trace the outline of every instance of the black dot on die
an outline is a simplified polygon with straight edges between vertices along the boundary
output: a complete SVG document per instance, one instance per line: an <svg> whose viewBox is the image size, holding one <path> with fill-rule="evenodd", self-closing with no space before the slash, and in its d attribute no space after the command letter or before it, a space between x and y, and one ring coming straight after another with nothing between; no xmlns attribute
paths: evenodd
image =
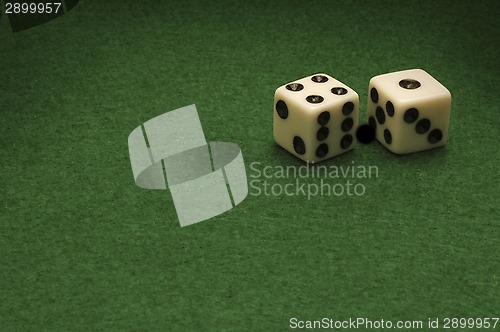
<svg viewBox="0 0 500 332"><path fill-rule="evenodd" d="M318 141L322 141L326 139L328 137L329 133L329 129L326 127L322 127L317 131L317 135L316 136Z"/></svg>
<svg viewBox="0 0 500 332"><path fill-rule="evenodd" d="M391 117L393 117L395 112L394 108L394 104L393 106L392 102L388 101L386 104L386 108L387 114Z"/></svg>
<svg viewBox="0 0 500 332"><path fill-rule="evenodd" d="M442 131L438 129L433 129L428 135L428 139L429 143L434 144L435 144L441 141L443 137L443 135Z"/></svg>
<svg viewBox="0 0 500 332"><path fill-rule="evenodd" d="M404 79L399 82L400 87L411 90L419 88L421 85L422 84L418 81L413 79Z"/></svg>
<svg viewBox="0 0 500 332"><path fill-rule="evenodd" d="M416 121L418 119L419 113L417 109L415 108L411 108L406 111L404 115L404 121L408 123L412 123Z"/></svg>
<svg viewBox="0 0 500 332"><path fill-rule="evenodd" d="M368 144L375 140L375 126L371 126L370 124L365 124L360 126L359 126L357 130L356 131L356 137L359 142L363 144ZM375 121L374 117L372 121Z"/></svg>
<svg viewBox="0 0 500 332"><path fill-rule="evenodd" d="M343 105L342 112L345 116L351 115L350 114L353 112L354 108L354 104L351 102L347 102Z"/></svg>
<svg viewBox="0 0 500 332"><path fill-rule="evenodd" d="M328 111L324 111L318 115L317 121L319 125L323 126L327 124L330 119L330 113Z"/></svg>
<svg viewBox="0 0 500 332"><path fill-rule="evenodd" d="M387 129L385 129L383 134L385 142L388 144L391 144L392 142L392 136L391 132Z"/></svg>
<svg viewBox="0 0 500 332"><path fill-rule="evenodd" d="M341 127L342 131L347 132L351 130L353 126L354 121L353 120L351 117L348 117L344 119L341 125Z"/></svg>
<svg viewBox="0 0 500 332"><path fill-rule="evenodd" d="M303 141L301 137L297 136L296 135L293 139L293 146L296 153L302 155L304 154L306 150L304 141Z"/></svg>
<svg viewBox="0 0 500 332"><path fill-rule="evenodd" d="M379 106L377 106L375 114L377 120L379 124L384 124L385 122L385 114L383 108Z"/></svg>
<svg viewBox="0 0 500 332"><path fill-rule="evenodd" d="M323 75L315 75L311 77L311 79L313 82L320 83L324 83L328 81L328 77L327 77Z"/></svg>
<svg viewBox="0 0 500 332"><path fill-rule="evenodd" d="M370 92L370 95L372 102L377 103L379 99L379 97L378 92L376 88L372 88Z"/></svg>
<svg viewBox="0 0 500 332"><path fill-rule="evenodd" d="M315 104L323 102L324 98L322 96L316 95L310 95L306 97L306 100L307 102Z"/></svg>
<svg viewBox="0 0 500 332"><path fill-rule="evenodd" d="M287 85L286 84L286 89L292 91L300 91L305 87L302 84L298 83L291 83Z"/></svg>
<svg viewBox="0 0 500 332"><path fill-rule="evenodd" d="M328 149L329 151L328 145L325 143L321 143L316 150L316 155L318 158L322 158L326 156L328 153Z"/></svg>
<svg viewBox="0 0 500 332"><path fill-rule="evenodd" d="M430 120L426 119L421 119L423 120L418 121L416 125L415 129L418 134L423 134L427 132L430 128L431 127L431 123Z"/></svg>
<svg viewBox="0 0 500 332"><path fill-rule="evenodd" d="M374 129L375 131L376 125L376 121L374 116L370 116L368 120L368 125Z"/></svg>
<svg viewBox="0 0 500 332"><path fill-rule="evenodd" d="M283 100L279 100L276 104L276 111L280 118L285 119L288 117L288 109L286 104Z"/></svg>
<svg viewBox="0 0 500 332"><path fill-rule="evenodd" d="M347 94L348 90L342 87L335 87L331 89L331 92L336 95L342 95Z"/></svg>
<svg viewBox="0 0 500 332"><path fill-rule="evenodd" d="M342 149L346 149L352 144L353 140L353 136L349 134L345 135L344 135L341 140L340 145Z"/></svg>

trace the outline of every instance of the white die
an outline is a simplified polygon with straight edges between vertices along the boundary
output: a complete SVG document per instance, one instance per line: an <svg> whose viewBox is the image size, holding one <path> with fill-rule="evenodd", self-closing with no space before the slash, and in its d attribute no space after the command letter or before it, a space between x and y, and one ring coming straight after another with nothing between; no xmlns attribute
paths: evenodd
<svg viewBox="0 0 500 332"><path fill-rule="evenodd" d="M404 154L431 149L444 145L448 137L451 103L451 94L443 85L422 69L413 69L380 75L372 78L369 84L368 107L367 115L369 124L376 128L376 139L388 149L397 154Z"/></svg>
<svg viewBox="0 0 500 332"><path fill-rule="evenodd" d="M277 89L274 96L274 109L273 132L276 143L297 157L307 162L313 163L327 159L353 149L356 143L355 133L358 126L359 112L359 99L358 94L347 86L327 74L320 73L285 84Z"/></svg>

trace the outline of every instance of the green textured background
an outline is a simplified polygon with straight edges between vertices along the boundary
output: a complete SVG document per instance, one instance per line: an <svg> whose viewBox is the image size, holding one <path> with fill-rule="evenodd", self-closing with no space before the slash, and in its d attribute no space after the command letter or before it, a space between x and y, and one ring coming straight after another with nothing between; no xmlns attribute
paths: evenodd
<svg viewBox="0 0 500 332"><path fill-rule="evenodd" d="M407 319L427 321L428 317L499 317L499 286L499 116L498 112L500 7L497 1L307 1L220 1L215 2L177 1L111 1L106 4L83 0L68 14L34 28L17 33L10 32L5 15L0 22L0 327L1 331L39 330L287 330L290 317L305 319L364 317L391 320ZM157 115L195 102L208 140L233 142L241 146L246 164L259 161L263 165L301 165L300 161L278 148L272 139L272 109L274 89L285 83L317 72L327 72L360 93L363 121L369 78L384 72L422 67L446 86L453 95L450 138L445 148L406 156L395 156L376 143L360 147L324 165L378 165L380 177L360 181L367 187L365 196L318 197L308 200L298 196L249 196L239 207L201 224L180 228L169 192L141 190L134 185L129 162L127 140L130 130ZM287 180L270 179L270 183L283 183Z"/></svg>

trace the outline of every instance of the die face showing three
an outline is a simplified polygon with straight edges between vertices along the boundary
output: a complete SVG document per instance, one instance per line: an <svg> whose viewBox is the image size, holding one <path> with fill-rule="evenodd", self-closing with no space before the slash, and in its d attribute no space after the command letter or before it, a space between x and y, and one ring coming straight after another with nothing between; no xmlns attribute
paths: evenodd
<svg viewBox="0 0 500 332"><path fill-rule="evenodd" d="M444 145L447 139L450 118L451 100L451 95L448 90L428 73L420 69L413 69L380 75L372 78L369 83L367 116L369 124L376 128L376 139L388 149L396 154L404 154L431 149Z"/></svg>
<svg viewBox="0 0 500 332"><path fill-rule="evenodd" d="M319 73L291 82L280 87L276 90L274 98L274 107L273 130L275 141L283 148L304 161L313 163L333 157L353 149L356 143L355 135L359 119L359 99L358 94L347 86L327 74Z"/></svg>

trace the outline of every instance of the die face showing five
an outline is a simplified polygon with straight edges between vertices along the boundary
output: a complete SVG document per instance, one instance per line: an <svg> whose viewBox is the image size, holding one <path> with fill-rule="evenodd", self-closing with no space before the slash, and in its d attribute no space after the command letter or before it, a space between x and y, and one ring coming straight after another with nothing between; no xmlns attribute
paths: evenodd
<svg viewBox="0 0 500 332"><path fill-rule="evenodd" d="M404 154L431 149L444 145L447 139L450 118L451 100L451 95L448 90L428 73L420 69L413 69L380 75L372 78L369 83L367 116L369 124L376 128L376 139L392 152L399 154Z"/></svg>
<svg viewBox="0 0 500 332"><path fill-rule="evenodd" d="M291 82L280 87L275 91L274 102L273 133L275 141L285 149L304 161L313 163L330 158L353 149L356 143L355 134L358 125L359 115L359 99L358 94L347 86L327 74L319 73Z"/></svg>

